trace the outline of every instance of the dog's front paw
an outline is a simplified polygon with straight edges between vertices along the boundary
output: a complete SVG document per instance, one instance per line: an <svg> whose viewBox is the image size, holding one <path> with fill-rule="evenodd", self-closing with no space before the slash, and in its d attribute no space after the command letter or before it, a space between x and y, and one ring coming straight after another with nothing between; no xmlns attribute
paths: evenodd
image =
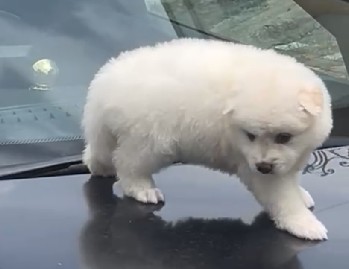
<svg viewBox="0 0 349 269"><path fill-rule="evenodd" d="M311 240L327 240L327 230L323 224L309 211L303 213L285 217L283 218L275 219L276 227L282 230L285 230L299 238Z"/></svg>
<svg viewBox="0 0 349 269"><path fill-rule="evenodd" d="M160 202L164 202L164 196L161 191L157 188L151 188L147 189L143 189L135 190L135 189L130 192L126 192L125 195L131 197L140 202L145 203L157 204Z"/></svg>

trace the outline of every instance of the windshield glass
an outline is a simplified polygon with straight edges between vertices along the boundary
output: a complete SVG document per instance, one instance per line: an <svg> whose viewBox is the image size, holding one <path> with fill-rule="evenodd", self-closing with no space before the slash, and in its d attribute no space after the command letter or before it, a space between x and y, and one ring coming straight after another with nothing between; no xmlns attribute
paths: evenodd
<svg viewBox="0 0 349 269"><path fill-rule="evenodd" d="M80 124L81 115L88 85L96 72L110 57L118 55L122 51L180 37L214 38L254 45L264 48L271 48L293 56L313 69L323 77L329 88L333 99L335 121L334 136L349 136L349 127L346 127L346 119L349 114L349 88L348 77L349 55L349 40L347 32L349 25L349 3L341 0L201 0L98 0L53 1L35 0L3 0L0 9L0 169L46 161L56 158L79 155L83 147Z"/></svg>

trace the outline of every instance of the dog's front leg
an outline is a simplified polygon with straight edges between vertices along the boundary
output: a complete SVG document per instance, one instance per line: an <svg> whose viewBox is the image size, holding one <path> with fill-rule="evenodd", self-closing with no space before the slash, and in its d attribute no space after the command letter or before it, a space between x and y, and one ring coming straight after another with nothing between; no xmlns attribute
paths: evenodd
<svg viewBox="0 0 349 269"><path fill-rule="evenodd" d="M325 227L305 205L300 192L296 174L281 178L276 176L270 177L248 173L242 173L240 176L242 180L253 194L256 199L275 222L277 228L288 231L290 233L300 238L314 240L320 240L327 239L327 231Z"/></svg>
<svg viewBox="0 0 349 269"><path fill-rule="evenodd" d="M304 187L299 186L299 190L303 201L306 207L310 209L312 209L315 205L315 203L312 197L308 191L303 188Z"/></svg>

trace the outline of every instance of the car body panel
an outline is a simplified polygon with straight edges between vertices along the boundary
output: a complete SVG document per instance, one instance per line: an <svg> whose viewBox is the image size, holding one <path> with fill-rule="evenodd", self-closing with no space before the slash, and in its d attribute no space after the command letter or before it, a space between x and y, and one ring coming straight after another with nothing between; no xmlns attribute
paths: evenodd
<svg viewBox="0 0 349 269"><path fill-rule="evenodd" d="M89 174L0 181L0 267L9 269L40 268L189 268L349 268L349 190L348 169L349 147L323 149L315 152L301 178L302 185L310 192L315 200L315 213L329 230L329 241L313 242L301 240L276 229L252 196L236 178L200 167L187 165L175 165L157 174L155 180L166 196L166 203L162 205L144 205L127 198L123 198L112 178L91 178Z"/></svg>

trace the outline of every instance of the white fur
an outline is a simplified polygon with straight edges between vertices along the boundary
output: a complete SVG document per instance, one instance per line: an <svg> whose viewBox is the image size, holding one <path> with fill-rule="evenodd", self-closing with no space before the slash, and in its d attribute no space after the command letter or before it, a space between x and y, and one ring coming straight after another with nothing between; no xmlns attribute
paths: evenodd
<svg viewBox="0 0 349 269"><path fill-rule="evenodd" d="M164 200L163 194L156 187L151 175L176 162L199 165L238 176L273 219L278 227L302 238L313 239L327 239L327 231L307 207L312 207L314 203L309 193L298 185L298 174L308 159L310 153L328 137L332 127L331 100L324 84L318 76L302 64L290 57L281 55L271 50L262 50L254 47L225 42L193 39L178 39L151 47L145 47L122 53L119 57L111 59L96 75L89 88L83 119L83 125L86 142L83 160L93 174L106 175L118 174L120 186L125 194L145 203L157 203ZM266 175L257 171L255 164L263 161L274 164L273 174ZM295 135L288 144L275 144L275 135L280 132ZM256 140L250 141L246 135L246 131L256 134Z"/></svg>

